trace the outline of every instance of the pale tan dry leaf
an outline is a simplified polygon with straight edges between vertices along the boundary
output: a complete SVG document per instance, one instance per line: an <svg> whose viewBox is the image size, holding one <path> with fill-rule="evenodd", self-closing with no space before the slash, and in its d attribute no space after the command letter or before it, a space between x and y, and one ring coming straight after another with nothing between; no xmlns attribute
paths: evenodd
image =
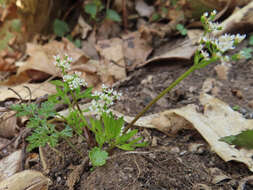
<svg viewBox="0 0 253 190"><path fill-rule="evenodd" d="M41 173L37 171L30 170L26 170L15 174L0 182L0 189L2 190L6 189L13 190L47 190L49 185L53 184L52 183L50 179L46 177Z"/></svg>
<svg viewBox="0 0 253 190"><path fill-rule="evenodd" d="M54 64L55 60L54 60L53 56L60 55L61 57L65 55L65 54L69 56L73 59L73 64L76 64L76 62L80 61L80 60L84 62L88 61L89 58L85 55L84 55L82 51L76 47L71 42L67 40L63 40L62 42L54 41L52 41L47 44L43 46L29 43L27 45L27 53L30 57L29 58L26 62L26 64L23 64L18 70L18 74L19 74L28 70L35 70L50 74L51 75L59 75L59 73L55 65Z"/></svg>
<svg viewBox="0 0 253 190"><path fill-rule="evenodd" d="M17 118L14 111L8 111L10 112L5 112L5 113L1 115L0 122L0 136L2 137L9 138L13 137L18 133L19 129L19 127L17 125Z"/></svg>
<svg viewBox="0 0 253 190"><path fill-rule="evenodd" d="M253 119L246 119L239 113L233 110L230 106L223 102L211 96L203 93L200 97L200 101L204 108L204 113L198 111L198 106L190 104L186 106L179 109L174 109L165 111L161 113L155 114L148 116L141 117L135 124L137 126L152 128L155 128L164 132L170 131L175 133L186 126L197 130L210 145L213 150L225 161L229 161L234 160L246 164L251 171L253 171L253 162L252 158L253 154L253 150L239 149L220 141L219 139L225 136L235 135L239 133L248 129L253 129ZM112 112L119 116L123 116L125 121L129 123L133 120L133 117L125 116L115 111ZM181 122L181 124L177 124L177 122ZM174 125L176 122L176 126Z"/></svg>
<svg viewBox="0 0 253 190"><path fill-rule="evenodd" d="M252 12L253 6L253 1L246 6L235 12L229 17L221 23L222 28L224 28L220 31L218 31L214 34L217 36L221 35L225 33L237 33L239 32L244 33L251 32L253 28L253 10Z"/></svg>
<svg viewBox="0 0 253 190"><path fill-rule="evenodd" d="M182 42L178 43L176 43L174 42L170 44L167 44L166 47L168 47L168 50L164 53L162 55L156 56L152 58L145 62L145 64L147 64L151 62L158 62L162 60L167 61L173 60L184 61L189 61L195 53L195 52L197 49L197 45L194 45L190 39L187 39Z"/></svg>
<svg viewBox="0 0 253 190"><path fill-rule="evenodd" d="M26 86L31 90L32 95L31 99L34 99L43 96L47 94L49 95L55 93L56 93L56 91L55 86L50 83L46 82L45 82L41 84L31 84L31 83L19 85L11 88L18 93L24 100L28 100L30 99L29 90L23 87ZM0 89L0 101L4 101L5 99L15 97L13 98L18 98L17 95L12 92L13 91L8 90L8 87L4 86L1 86Z"/></svg>
<svg viewBox="0 0 253 190"><path fill-rule="evenodd" d="M22 150L18 150L14 152L0 160L0 181L2 181L20 171L22 163Z"/></svg>
<svg viewBox="0 0 253 190"><path fill-rule="evenodd" d="M223 80L228 80L228 76L230 68L228 65L224 65L218 64L220 65L216 65L215 68L214 68L217 74L218 79Z"/></svg>
<svg viewBox="0 0 253 190"><path fill-rule="evenodd" d="M102 57L110 61L112 61L117 64L123 67L125 67L124 57L123 46L123 42L121 39L117 38L113 38L108 40L98 41L98 42L96 47L98 52L99 52Z"/></svg>
<svg viewBox="0 0 253 190"><path fill-rule="evenodd" d="M144 66L148 56L149 56L152 51L152 47L149 45L148 41L142 38L141 33L142 32L134 32L123 36L122 38L124 42L123 41L123 46L124 56L126 60L126 67L128 71L131 71L137 68Z"/></svg>
<svg viewBox="0 0 253 190"><path fill-rule="evenodd" d="M82 16L79 16L78 23L71 33L72 36L75 36L81 34L81 39L85 39L90 31L92 30L91 26L86 23Z"/></svg>
<svg viewBox="0 0 253 190"><path fill-rule="evenodd" d="M154 7L153 6L149 6L142 0L138 0L135 5L135 8L138 14L142 17L149 17L153 14L154 10Z"/></svg>

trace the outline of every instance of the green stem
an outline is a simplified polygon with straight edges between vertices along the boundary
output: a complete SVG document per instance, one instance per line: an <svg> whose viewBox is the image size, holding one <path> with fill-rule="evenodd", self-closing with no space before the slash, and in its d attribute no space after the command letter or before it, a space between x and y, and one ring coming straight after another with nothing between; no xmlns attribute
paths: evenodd
<svg viewBox="0 0 253 190"><path fill-rule="evenodd" d="M87 125L88 127L88 123L87 121L83 115L83 111L81 109L79 105L76 97L74 93L71 92L72 97L74 102L73 106L73 108L75 104L82 120L87 126L84 126L84 132L85 138L83 137L84 136L78 133L80 137L84 140L87 140L88 145L91 146L94 144L92 138L92 137L89 131Z"/></svg>
<svg viewBox="0 0 253 190"><path fill-rule="evenodd" d="M172 83L171 83L169 87L168 87L164 90L151 101L142 111L138 113L136 117L132 120L132 122L127 125L123 132L124 135L128 130L128 129L132 127L135 122L152 106L154 104L162 97L172 89L184 79L190 74L198 68L196 67L198 66L194 65L190 68L178 78Z"/></svg>
<svg viewBox="0 0 253 190"><path fill-rule="evenodd" d="M73 145L69 139L65 138L64 139L74 151L75 151L83 158L85 158L79 150Z"/></svg>

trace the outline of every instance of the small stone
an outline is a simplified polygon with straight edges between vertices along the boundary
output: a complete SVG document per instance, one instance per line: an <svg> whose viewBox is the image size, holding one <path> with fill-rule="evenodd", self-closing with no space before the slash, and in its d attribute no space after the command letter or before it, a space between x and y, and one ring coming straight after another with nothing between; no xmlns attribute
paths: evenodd
<svg viewBox="0 0 253 190"><path fill-rule="evenodd" d="M61 177L58 176L57 179L58 184L61 180Z"/></svg>
<svg viewBox="0 0 253 190"><path fill-rule="evenodd" d="M250 100L248 104L250 108L253 108L253 100Z"/></svg>
<svg viewBox="0 0 253 190"><path fill-rule="evenodd" d="M179 153L180 151L179 147L171 147L170 150L171 153Z"/></svg>
<svg viewBox="0 0 253 190"><path fill-rule="evenodd" d="M215 70L219 79L222 80L228 80L228 76L229 68L227 65L217 65L215 68Z"/></svg>

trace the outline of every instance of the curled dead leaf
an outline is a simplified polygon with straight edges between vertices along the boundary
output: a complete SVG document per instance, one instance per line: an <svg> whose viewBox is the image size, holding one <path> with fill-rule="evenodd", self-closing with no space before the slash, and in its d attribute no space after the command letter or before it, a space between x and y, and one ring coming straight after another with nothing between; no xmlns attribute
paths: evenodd
<svg viewBox="0 0 253 190"><path fill-rule="evenodd" d="M15 174L0 182L0 190L7 190L5 189L14 190L47 190L49 185L52 183L50 179L46 177L41 173L37 171L30 170L26 170Z"/></svg>

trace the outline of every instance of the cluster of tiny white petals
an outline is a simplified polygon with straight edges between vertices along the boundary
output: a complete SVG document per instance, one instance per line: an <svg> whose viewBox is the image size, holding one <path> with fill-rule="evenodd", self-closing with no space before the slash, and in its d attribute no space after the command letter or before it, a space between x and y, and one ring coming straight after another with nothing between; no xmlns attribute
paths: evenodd
<svg viewBox="0 0 253 190"><path fill-rule="evenodd" d="M227 51L230 50L235 49L235 46L243 40L245 39L246 35L242 35L238 34L234 35L226 34L220 36L220 37L216 38L214 34L217 30L221 30L223 28L217 23L213 22L214 19L217 13L214 9L210 14L206 12L207 13L204 13L201 20L205 28L205 32L204 36L200 39L198 50L200 54L201 54L203 59L208 60L214 55L220 59L222 63L226 63L230 61L229 57L227 55L226 58L223 54Z"/></svg>
<svg viewBox="0 0 253 190"><path fill-rule="evenodd" d="M65 70L70 70L70 63L72 62L72 58L71 58L68 56L66 54L62 60L61 58L58 54L57 56L54 56L55 61L54 64L55 65L62 70L67 71Z"/></svg>
<svg viewBox="0 0 253 190"><path fill-rule="evenodd" d="M236 33L235 40L238 44L239 43L243 41L246 37L246 34L243 35L237 34Z"/></svg>
<svg viewBox="0 0 253 190"><path fill-rule="evenodd" d="M67 74L63 76L63 81L67 83L70 89L73 90L79 88L81 86L87 86L87 84L84 79L80 78L81 74L80 72L75 72L74 74L70 75Z"/></svg>
<svg viewBox="0 0 253 190"><path fill-rule="evenodd" d="M81 78L81 72L74 72L74 74L67 74L66 71L69 70L70 70L70 65L72 62L72 58L67 55L64 56L62 60L59 55L55 56L54 55L55 62L54 64L60 69L63 75L63 81L68 84L69 88L72 90L79 88L81 86L87 86L87 84L83 78Z"/></svg>
<svg viewBox="0 0 253 190"><path fill-rule="evenodd" d="M90 108L91 111L94 111L101 115L101 114L105 112L105 113L109 113L109 107L113 105L114 103L114 101L119 100L122 95L123 94L119 93L111 88L109 88L103 84L102 86L102 90L101 92L97 91L95 91L93 95L96 98L92 100Z"/></svg>
<svg viewBox="0 0 253 190"><path fill-rule="evenodd" d="M201 51L200 49L201 54L203 55L204 59L208 60L210 57L209 53L206 51L202 49Z"/></svg>
<svg viewBox="0 0 253 190"><path fill-rule="evenodd" d="M209 13L207 12L206 11L203 15L204 20L205 18L205 22L208 28L208 30L209 32L214 31L221 30L221 25L219 23L213 22L214 17L216 16L217 12L216 10L213 10L209 16Z"/></svg>
<svg viewBox="0 0 253 190"><path fill-rule="evenodd" d="M216 39L214 43L215 43L218 49L222 52L226 52L228 50L233 49L235 48L234 43L235 45L235 35L234 35L225 34L221 36L217 39Z"/></svg>

